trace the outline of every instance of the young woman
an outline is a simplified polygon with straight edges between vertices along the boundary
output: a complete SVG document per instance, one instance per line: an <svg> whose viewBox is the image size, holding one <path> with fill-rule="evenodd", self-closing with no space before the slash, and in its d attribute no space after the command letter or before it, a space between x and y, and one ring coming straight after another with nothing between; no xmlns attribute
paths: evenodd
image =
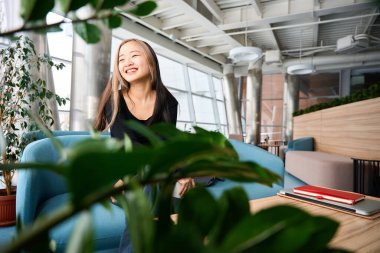
<svg viewBox="0 0 380 253"><path fill-rule="evenodd" d="M95 129L102 131L110 128L111 137L123 139L125 133L130 137L134 145L148 145L147 139L125 126L124 122L128 120L135 120L147 126L160 122L176 124L178 102L163 84L160 73L157 57L150 45L143 41L136 39L123 40L119 46L115 57L112 77L109 81L104 91L100 101L98 114L94 124ZM120 245L119 252L131 252L130 238L127 229L125 229ZM194 186L194 181L189 178L178 180L180 186L179 195L183 196L187 190ZM123 184L123 180L119 180L115 185L116 186ZM149 186L146 194L149 194ZM112 198L113 202L117 201Z"/></svg>

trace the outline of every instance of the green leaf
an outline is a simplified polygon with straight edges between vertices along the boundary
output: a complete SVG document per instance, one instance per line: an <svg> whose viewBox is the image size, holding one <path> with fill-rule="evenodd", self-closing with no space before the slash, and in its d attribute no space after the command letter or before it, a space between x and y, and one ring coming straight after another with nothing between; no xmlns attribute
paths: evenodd
<svg viewBox="0 0 380 253"><path fill-rule="evenodd" d="M127 152L131 151L133 148L133 144L131 140L127 134L124 134L124 150Z"/></svg>
<svg viewBox="0 0 380 253"><path fill-rule="evenodd" d="M30 19L29 18L32 12L37 1L38 0L22 0L21 3L20 14L22 18L26 21Z"/></svg>
<svg viewBox="0 0 380 253"><path fill-rule="evenodd" d="M126 214L128 217L128 227L131 233L130 234L133 247L133 251L137 253L149 253L154 252L154 221L152 213L152 208L147 198L145 193L141 187L135 182L131 181L130 184L133 189L126 192L125 197L116 198L126 212Z"/></svg>
<svg viewBox="0 0 380 253"><path fill-rule="evenodd" d="M112 16L107 17L109 18L103 19L104 24L109 28L111 29L116 28L121 26L122 22L122 18L119 16L114 15Z"/></svg>
<svg viewBox="0 0 380 253"><path fill-rule="evenodd" d="M96 25L88 23L89 22L80 22L82 23L78 23L74 24L74 29L77 34L86 42L92 44L94 44L100 41L101 37L101 31Z"/></svg>
<svg viewBox="0 0 380 253"><path fill-rule="evenodd" d="M150 162L150 157L152 157L152 151L143 147L136 149L131 152L126 153L122 150L118 151L103 150L92 147L87 150L83 150L76 152L70 158L68 177L70 188L73 193L73 203L77 205L80 204L83 199L92 194L96 194L103 191L115 183L118 179L122 178L126 175L134 176L148 163Z"/></svg>
<svg viewBox="0 0 380 253"><path fill-rule="evenodd" d="M37 33L41 34L45 34L51 32L59 32L63 31L62 28L59 27L59 25L55 25L57 26L46 27L48 28L35 29L34 31Z"/></svg>
<svg viewBox="0 0 380 253"><path fill-rule="evenodd" d="M209 239L211 245L220 245L225 239L228 232L232 230L242 220L250 215L250 210L248 197L243 189L239 187L237 187L225 191L221 197L218 202L218 208L219 208L217 220L210 234Z"/></svg>
<svg viewBox="0 0 380 253"><path fill-rule="evenodd" d="M207 190L202 187L198 187L191 190L185 194L185 197L181 201L179 208L178 222L177 226L183 226L185 229L193 226L197 235L203 238L209 233L216 221L218 210L217 202L215 200Z"/></svg>
<svg viewBox="0 0 380 253"><path fill-rule="evenodd" d="M193 135L186 132L184 132L178 129L174 125L165 123L159 123L151 126L150 129L160 136L167 140L175 138L179 138L180 136L184 138L188 138Z"/></svg>
<svg viewBox="0 0 380 253"><path fill-rule="evenodd" d="M162 236L159 240L155 242L157 248L156 252L161 253L196 253L218 253L217 251L213 251L210 249L205 248L204 243L205 240L202 240L198 234L199 232L192 226L184 227L186 226L174 226L168 231L158 231L161 236L164 232L168 232Z"/></svg>
<svg viewBox="0 0 380 253"><path fill-rule="evenodd" d="M246 182L255 182L263 184L271 187L273 183L279 182L281 179L281 177L275 173L268 170L252 162L242 162L234 160L219 161L217 160L202 160L200 161L194 162L182 168L179 173L179 177L196 177L213 176L221 178L227 178L235 181Z"/></svg>
<svg viewBox="0 0 380 253"><path fill-rule="evenodd" d="M153 146L156 146L162 143L162 140L152 131L148 128L142 124L138 122L133 120L130 120L125 123L125 124L127 127L140 134L146 138Z"/></svg>
<svg viewBox="0 0 380 253"><path fill-rule="evenodd" d="M130 10L128 10L128 12L137 16L145 16L151 13L157 6L157 4L153 1L146 1L144 2L139 4L134 8Z"/></svg>
<svg viewBox="0 0 380 253"><path fill-rule="evenodd" d="M59 1L62 12L66 14L67 13L70 11L79 9L79 8L84 6L90 2L90 0L57 0Z"/></svg>
<svg viewBox="0 0 380 253"><path fill-rule="evenodd" d="M313 218L313 230L310 235L309 240L306 245L313 245L313 248L317 253L319 249L320 250L325 249L330 240L333 238L338 228L339 224L335 221L328 218L326 217L318 216ZM307 246L303 248L306 249Z"/></svg>
<svg viewBox="0 0 380 253"><path fill-rule="evenodd" d="M92 0L91 2L93 6L97 9L113 9L115 7L124 5L130 1L131 0L112 0L114 1L106 0ZM101 4L100 6L98 5Z"/></svg>
<svg viewBox="0 0 380 253"><path fill-rule="evenodd" d="M225 239L221 247L222 251L231 252L302 252L306 250L309 252L319 252L325 248L328 241L327 238L331 238L337 228L337 224L335 221L325 218L311 216L304 211L295 207L289 206L281 205L263 210L252 216L248 217L235 226ZM329 235L319 242L314 242L315 236L315 232L323 230ZM319 229L320 221L322 226Z"/></svg>
<svg viewBox="0 0 380 253"><path fill-rule="evenodd" d="M47 13L53 9L55 2L54 0L22 0L21 3L21 7L20 14L22 18L23 18L25 22L43 20L45 20Z"/></svg>
<svg viewBox="0 0 380 253"><path fill-rule="evenodd" d="M88 211L83 211L77 220L76 225L70 237L70 239L67 247L66 250L67 253L89 253L93 252L94 245L93 244L93 231L91 213Z"/></svg>

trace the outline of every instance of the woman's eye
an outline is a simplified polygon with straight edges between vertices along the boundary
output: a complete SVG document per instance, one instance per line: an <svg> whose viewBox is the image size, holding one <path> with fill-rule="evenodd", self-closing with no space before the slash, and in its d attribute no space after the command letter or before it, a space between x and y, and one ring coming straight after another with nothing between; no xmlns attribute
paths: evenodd
<svg viewBox="0 0 380 253"><path fill-rule="evenodd" d="M139 55L132 55L132 59L133 58L135 57Z"/></svg>
<svg viewBox="0 0 380 253"><path fill-rule="evenodd" d="M124 59L119 59L119 63L120 62L124 61Z"/></svg>

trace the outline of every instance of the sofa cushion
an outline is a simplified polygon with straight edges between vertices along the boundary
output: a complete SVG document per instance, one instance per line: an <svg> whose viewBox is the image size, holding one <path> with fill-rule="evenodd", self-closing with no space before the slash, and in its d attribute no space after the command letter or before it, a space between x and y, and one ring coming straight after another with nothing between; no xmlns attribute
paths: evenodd
<svg viewBox="0 0 380 253"><path fill-rule="evenodd" d="M96 204L91 209L92 219L93 217L92 223L94 230L94 241L95 243L94 248L97 250L108 250L113 249L117 250L122 233L125 227L125 216L123 210L116 206L111 204L111 210L107 209L100 204ZM64 252L70 238L69 237L75 226L78 215L75 215L52 229L49 234L51 239L55 240L57 247L57 252ZM38 216L45 215L49 215L66 204L70 196L69 194L65 193L53 197L44 202L39 208L38 212Z"/></svg>
<svg viewBox="0 0 380 253"><path fill-rule="evenodd" d="M28 169L24 170L18 170L18 183L16 199L16 216L19 217L25 226L31 224L36 216L35 210L39 204L56 195L65 193L67 190L66 183L63 177L51 171L45 170L35 170ZM43 139L30 143L24 150L21 161L26 163L43 162L56 162L60 159L60 155L54 146L52 140L48 139ZM76 135L74 136L61 136L56 138L61 142L63 147L68 147L79 141L91 137L88 135Z"/></svg>

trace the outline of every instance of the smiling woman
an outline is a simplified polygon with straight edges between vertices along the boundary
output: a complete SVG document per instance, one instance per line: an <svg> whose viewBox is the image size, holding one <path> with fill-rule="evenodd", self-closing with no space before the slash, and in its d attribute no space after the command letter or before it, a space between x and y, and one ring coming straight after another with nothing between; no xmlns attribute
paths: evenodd
<svg viewBox="0 0 380 253"><path fill-rule="evenodd" d="M128 120L136 121L146 126L162 122L170 123L175 125L177 120L177 112L178 102L164 85L161 79L159 65L156 55L150 45L143 41L135 39L121 41L115 56L113 74L106 87L99 104L99 111L94 125L95 129L102 131L110 128L111 136L123 140L126 133L131 140L133 145L149 145L147 139L128 127L125 123ZM119 252L132 252L129 230L126 228L121 239ZM191 188L195 185L192 178L185 178L178 181L180 187L179 191L181 197ZM144 190L148 197L152 194L152 186L145 186ZM115 184L115 188L125 183L121 179ZM115 199L111 198L112 202L118 204Z"/></svg>

